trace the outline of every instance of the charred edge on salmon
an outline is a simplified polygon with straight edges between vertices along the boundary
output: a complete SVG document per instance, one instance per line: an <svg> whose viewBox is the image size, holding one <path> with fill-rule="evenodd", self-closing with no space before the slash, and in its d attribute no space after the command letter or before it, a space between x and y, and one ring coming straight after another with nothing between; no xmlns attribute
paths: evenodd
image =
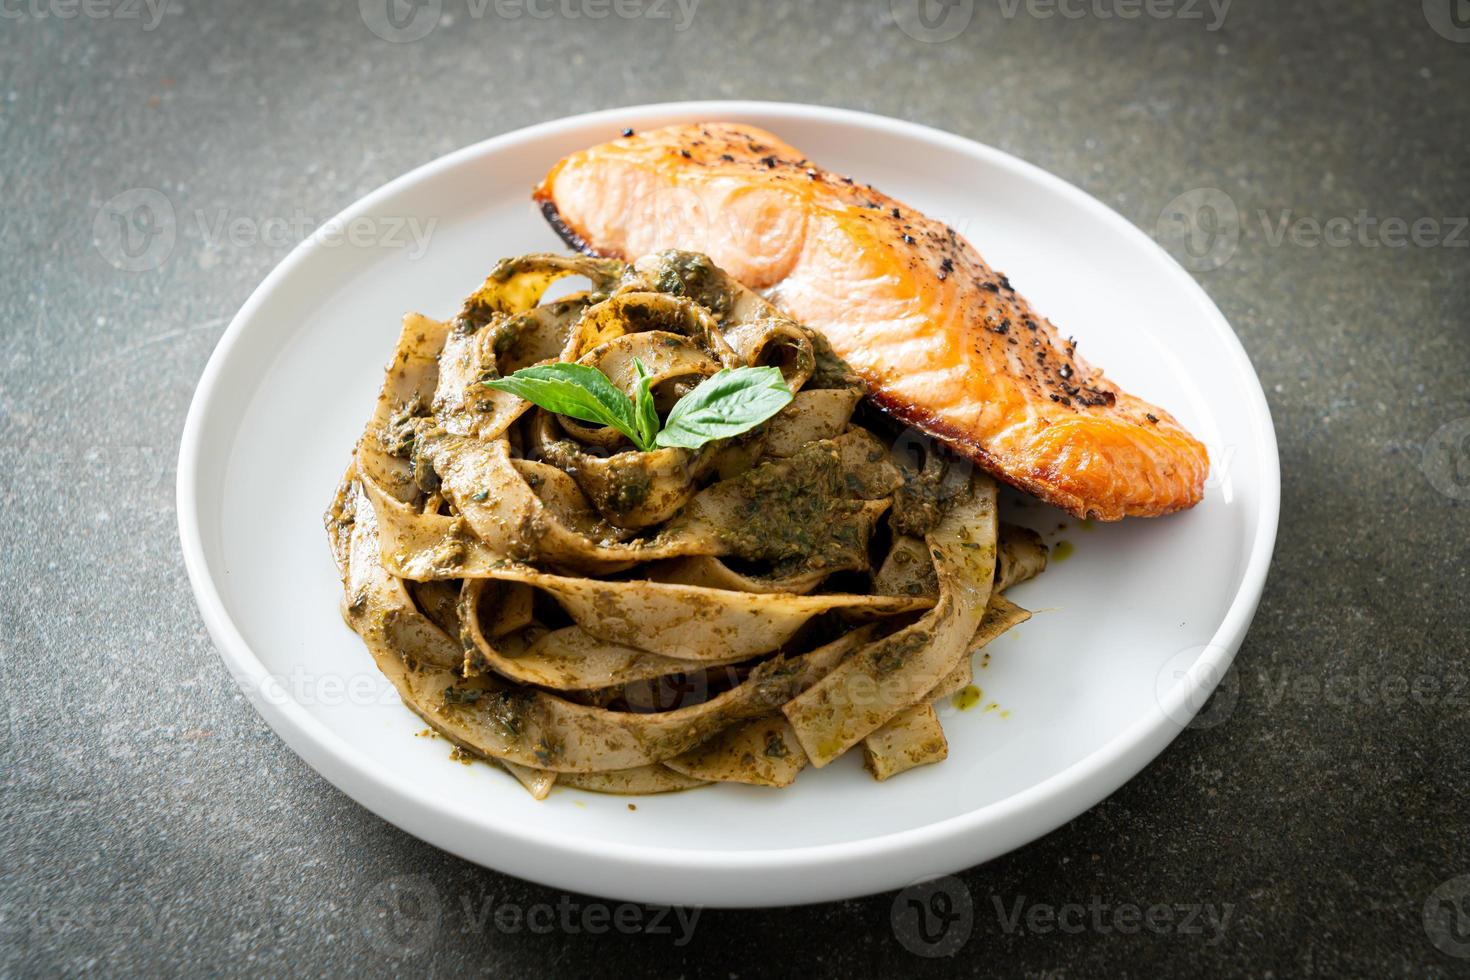
<svg viewBox="0 0 1470 980"><path fill-rule="evenodd" d="M552 228L568 247L583 254L596 256L600 254L584 239L563 220L557 207L553 202L548 200L540 202L540 208L545 219Z"/></svg>
<svg viewBox="0 0 1470 980"><path fill-rule="evenodd" d="M903 424L908 425L965 456L996 479L1039 498L1079 518L1109 522L1123 519L1124 513L1109 514L1084 506L1079 498L1060 489L1047 480L1008 472L993 455L985 450L966 433L932 414L900 401L884 392L869 387L868 400L885 414ZM1162 513L1171 513L1183 508L1177 505Z"/></svg>

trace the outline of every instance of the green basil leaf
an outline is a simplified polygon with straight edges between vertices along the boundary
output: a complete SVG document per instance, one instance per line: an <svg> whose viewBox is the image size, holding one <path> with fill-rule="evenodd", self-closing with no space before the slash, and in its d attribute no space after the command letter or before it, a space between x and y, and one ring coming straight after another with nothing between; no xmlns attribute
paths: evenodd
<svg viewBox="0 0 1470 980"><path fill-rule="evenodd" d="M733 370L725 369L706 379L674 406L656 440L657 446L696 449L710 441L739 435L770 418L791 402L793 397L779 369L772 367L744 367Z"/></svg>
<svg viewBox="0 0 1470 980"><path fill-rule="evenodd" d="M651 392L651 376L642 361L635 357L634 362L638 377L634 401L634 408L638 431L640 448L646 450L654 447L655 439L660 427L660 422Z"/></svg>
<svg viewBox="0 0 1470 980"><path fill-rule="evenodd" d="M550 411L586 422L614 427L643 449L644 443L640 440L632 401L598 370L586 365L562 362L522 369L505 378L483 382L486 387L509 392Z"/></svg>

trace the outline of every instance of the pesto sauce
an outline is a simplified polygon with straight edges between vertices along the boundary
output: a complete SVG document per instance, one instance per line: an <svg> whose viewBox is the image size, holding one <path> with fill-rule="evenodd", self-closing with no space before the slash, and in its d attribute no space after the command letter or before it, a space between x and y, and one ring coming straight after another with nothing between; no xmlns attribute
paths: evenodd
<svg viewBox="0 0 1470 980"><path fill-rule="evenodd" d="M965 711L972 709L980 702L983 696L981 689L972 684L965 687L953 695L952 702L958 710Z"/></svg>
<svg viewBox="0 0 1470 980"><path fill-rule="evenodd" d="M672 295L685 297L706 308L720 320L734 305L736 293L724 274L703 254L670 250L660 254L661 267L654 281L656 290Z"/></svg>
<svg viewBox="0 0 1470 980"><path fill-rule="evenodd" d="M947 479L944 467L927 466L921 471L903 468L904 484L895 492L892 511L892 521L895 532L921 538L935 527L949 508L967 490L967 481Z"/></svg>
<svg viewBox="0 0 1470 980"><path fill-rule="evenodd" d="M865 560L867 544L865 529L857 519L864 502L853 495L862 488L850 486L838 456L827 443L813 443L780 464L758 466L731 481L740 496L735 524L720 531L721 540L740 558L791 563L803 568L850 567L852 562Z"/></svg>
<svg viewBox="0 0 1470 980"><path fill-rule="evenodd" d="M646 468L634 461L624 464L614 457L609 468L609 481L606 487L601 489L593 503L602 511L609 513L625 513L635 509L647 501L652 489L652 478Z"/></svg>
<svg viewBox="0 0 1470 980"><path fill-rule="evenodd" d="M823 333L803 327L811 343L814 355L814 364L811 376L805 387L811 389L866 387L861 380L844 360L836 354Z"/></svg>
<svg viewBox="0 0 1470 980"><path fill-rule="evenodd" d="M770 732L767 736L764 749L764 755L771 758L785 758L790 755L790 751L783 738L779 732Z"/></svg>

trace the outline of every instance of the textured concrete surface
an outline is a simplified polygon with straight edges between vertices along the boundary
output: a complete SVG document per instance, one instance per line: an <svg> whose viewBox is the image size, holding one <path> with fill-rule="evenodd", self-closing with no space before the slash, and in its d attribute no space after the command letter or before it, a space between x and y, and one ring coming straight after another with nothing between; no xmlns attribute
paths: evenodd
<svg viewBox="0 0 1470 980"><path fill-rule="evenodd" d="M0 776L0 971L407 973L582 976L603 970L664 975L1046 974L1470 975L1470 575L1470 231L1470 33L1451 19L1451 1L1307 3L1237 0L1220 19L1218 3L1077 1L952 0L918 18L913 4L698 3L625 3L603 20L597 0L518 3L422 0L387 20L382 0L295 3L101 0L8 0L0 6L0 547ZM1282 446L1284 513L1272 579L1215 725L1185 734L1135 781L1069 826L928 896L928 934L893 895L799 910L703 913L687 943L681 924L594 935L581 925L589 902L483 871L407 837L341 795L290 753L234 690L204 632L182 573L173 510L174 457L190 392L223 325L294 240L216 242L189 220L162 261L115 223L130 188L156 189L178 213L318 222L391 177L453 148L527 124L593 108L692 97L752 97L843 105L914 119L997 145L1075 182L1163 239L1190 264L1239 332L1264 381ZM968 894L971 919L943 927Z"/></svg>

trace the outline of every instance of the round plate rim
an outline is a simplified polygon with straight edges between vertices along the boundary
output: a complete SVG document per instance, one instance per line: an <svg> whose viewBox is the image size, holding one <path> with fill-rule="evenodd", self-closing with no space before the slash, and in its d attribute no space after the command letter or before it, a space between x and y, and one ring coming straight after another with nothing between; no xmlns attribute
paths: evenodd
<svg viewBox="0 0 1470 980"><path fill-rule="evenodd" d="M668 849L614 842L550 837L528 826L497 825L500 847L485 848L485 824L472 823L438 799L415 797L301 705L287 699L264 697L270 674L231 619L209 571L203 547L198 493L206 417L232 353L260 304L321 245L313 235L292 250L252 293L221 337L201 376L183 428L177 474L178 527L187 574L204 622L224 662L260 714L294 751L342 791L404 830L468 860L542 883L604 896L669 904L756 907L843 899L890 889L991 859L1043 835L1094 806L1142 770L1178 734L1226 671L1245 636L1262 594L1276 538L1280 503L1279 457L1270 411L1258 377L1239 339L1202 287L1146 234L1096 198L1045 170L985 144L916 123L854 110L794 103L749 101L693 101L641 105L596 111L536 124L476 143L423 164L354 202L325 225L341 227L388 196L466 161L593 123L650 124L672 117L741 118L832 121L943 145L1018 173L1100 216L1156 253L1182 289L1195 295L1211 329L1231 353L1235 370L1252 383L1238 408L1249 414L1261 453L1259 513L1240 587L1201 657L1150 711L1073 765L1006 799L924 826L869 838L814 846L731 851ZM478 835L479 847L467 844L471 833Z"/></svg>

